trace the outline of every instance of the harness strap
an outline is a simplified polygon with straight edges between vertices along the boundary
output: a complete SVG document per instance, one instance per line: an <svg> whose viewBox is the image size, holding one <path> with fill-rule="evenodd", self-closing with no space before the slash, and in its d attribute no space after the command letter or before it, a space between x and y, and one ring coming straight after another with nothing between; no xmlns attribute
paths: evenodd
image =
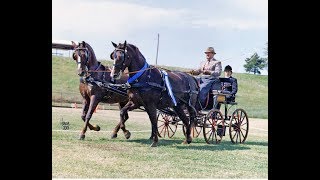
<svg viewBox="0 0 320 180"><path fill-rule="evenodd" d="M147 62L145 62L144 66L138 71L140 72L138 72L133 76L129 78L127 82L130 83L131 83L137 79L143 74L145 69L149 67L147 66L149 66Z"/></svg>
<svg viewBox="0 0 320 180"><path fill-rule="evenodd" d="M177 103L174 95L172 91L172 88L170 82L168 78L168 75L166 71L162 70L161 71L164 76L163 75L163 79L164 81L168 91L170 98L171 96L172 102L173 102L176 107L177 105Z"/></svg>
<svg viewBox="0 0 320 180"><path fill-rule="evenodd" d="M136 88L151 87L149 86L161 89L163 91L167 90L166 89L166 87L164 86L162 86L156 83L152 82L139 82L132 84L131 87Z"/></svg>

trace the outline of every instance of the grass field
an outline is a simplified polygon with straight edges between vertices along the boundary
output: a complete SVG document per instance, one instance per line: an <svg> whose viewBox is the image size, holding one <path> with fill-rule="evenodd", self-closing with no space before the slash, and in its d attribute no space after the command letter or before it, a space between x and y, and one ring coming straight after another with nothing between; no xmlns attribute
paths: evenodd
<svg viewBox="0 0 320 180"><path fill-rule="evenodd" d="M238 92L236 95L236 100L239 104L239 108L244 108L247 112L249 117L255 118L259 118L268 119L268 76L262 75L256 75L244 73L233 73L233 76L238 79ZM52 99L59 102L62 98L64 102L81 102L82 100L79 91L79 76L77 75L76 62L70 58L57 56L52 56ZM186 71L191 69L186 69L177 67L173 67L163 66L164 68L172 70L177 70ZM111 65L112 61L101 61L103 65ZM223 76L223 73L220 75Z"/></svg>
<svg viewBox="0 0 320 180"><path fill-rule="evenodd" d="M81 109L61 108L52 107L52 177L55 178L242 178L268 179L268 119L257 119L249 118L249 132L247 140L244 144L232 144L227 133L220 144L206 144L202 134L198 138L194 138L191 144L187 145L181 144L184 139L181 125L172 139L160 137L158 147L153 148L149 147L151 143L149 139L151 131L151 126L146 112L129 112L130 117L126 124L127 129L131 131L131 138L127 141L120 129L117 139L110 139L111 132L119 120L119 111L107 110L99 110L92 115L91 124L98 124L102 130L98 132L87 130L85 141L81 141L77 139L84 122L80 119ZM69 122L69 130L62 130L61 121Z"/></svg>

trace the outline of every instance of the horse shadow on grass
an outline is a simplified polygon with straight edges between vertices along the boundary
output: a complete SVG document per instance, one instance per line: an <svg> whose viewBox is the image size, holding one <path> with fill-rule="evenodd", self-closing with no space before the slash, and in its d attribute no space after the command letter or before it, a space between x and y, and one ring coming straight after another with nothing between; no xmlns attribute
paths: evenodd
<svg viewBox="0 0 320 180"><path fill-rule="evenodd" d="M233 150L244 150L251 149L251 148L247 146L243 146L242 144L233 144L230 142L226 142L222 141L221 143L217 144L206 144L206 142L198 141L194 141L190 144L182 144L182 141L184 140L178 139L159 139L158 146L159 147L164 146L171 147L179 149L186 149L201 150L214 151ZM148 139L136 139L132 140L127 140L128 142L132 142L147 145L151 145L152 141Z"/></svg>

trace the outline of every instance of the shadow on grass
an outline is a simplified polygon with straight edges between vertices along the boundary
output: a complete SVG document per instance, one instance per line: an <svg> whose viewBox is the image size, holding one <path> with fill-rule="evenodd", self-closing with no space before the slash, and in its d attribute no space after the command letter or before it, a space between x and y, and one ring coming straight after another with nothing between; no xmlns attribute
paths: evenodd
<svg viewBox="0 0 320 180"><path fill-rule="evenodd" d="M219 144L206 144L203 140L203 142L196 141L191 143L192 144L181 144L183 140L179 139L159 139L158 143L158 147L165 146L171 147L179 149L184 149L203 150L213 151L232 150L243 150L250 149L250 147L245 146L238 144L233 144L230 142L222 142ZM151 145L152 141L148 139L137 139L133 140L127 140L128 142L141 143L139 144Z"/></svg>
<svg viewBox="0 0 320 180"><path fill-rule="evenodd" d="M254 141L247 141L243 144L250 145L264 146L268 146L268 142L264 142Z"/></svg>

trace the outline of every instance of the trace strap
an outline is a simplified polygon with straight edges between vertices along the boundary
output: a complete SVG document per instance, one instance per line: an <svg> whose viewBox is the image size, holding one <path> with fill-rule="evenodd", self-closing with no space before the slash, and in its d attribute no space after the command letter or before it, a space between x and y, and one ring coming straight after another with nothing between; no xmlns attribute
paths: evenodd
<svg viewBox="0 0 320 180"><path fill-rule="evenodd" d="M140 72L138 72L133 76L129 78L127 82L130 83L131 83L137 79L143 74L145 69L149 67L147 66L149 66L147 62L145 62L144 66L138 71Z"/></svg>
<svg viewBox="0 0 320 180"><path fill-rule="evenodd" d="M172 91L172 88L170 82L168 78L168 75L166 71L162 70L161 71L164 75L164 79L166 86L168 90L168 93L171 98L171 99L175 106L177 106L177 103Z"/></svg>

